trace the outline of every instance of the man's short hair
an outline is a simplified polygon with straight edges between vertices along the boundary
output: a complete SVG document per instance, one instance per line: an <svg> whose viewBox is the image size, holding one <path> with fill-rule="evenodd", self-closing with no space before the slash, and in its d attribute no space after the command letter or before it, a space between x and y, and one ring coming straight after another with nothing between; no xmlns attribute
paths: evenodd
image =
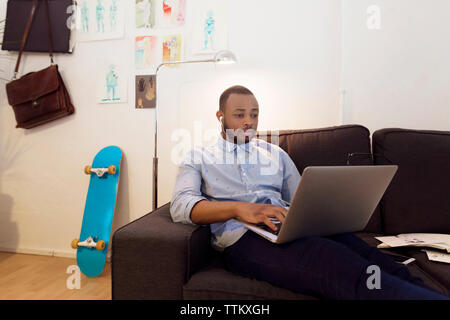
<svg viewBox="0 0 450 320"><path fill-rule="evenodd" d="M253 95L253 93L247 88L243 86L237 85L235 85L225 90L221 95L219 101L219 107L220 111L225 112L225 106L226 102L231 94L242 94Z"/></svg>

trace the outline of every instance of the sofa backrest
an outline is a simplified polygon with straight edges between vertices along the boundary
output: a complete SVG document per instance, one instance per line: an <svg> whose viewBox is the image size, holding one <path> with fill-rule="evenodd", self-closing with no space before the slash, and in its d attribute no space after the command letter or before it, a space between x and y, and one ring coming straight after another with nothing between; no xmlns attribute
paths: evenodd
<svg viewBox="0 0 450 320"><path fill-rule="evenodd" d="M415 130L401 129L381 129L373 133L373 151L375 155L375 164L397 164L399 167L380 204L382 223L386 234L413 233L450 233L450 131Z"/></svg>
<svg viewBox="0 0 450 320"><path fill-rule="evenodd" d="M288 153L297 167L300 173L308 166L334 166L347 165L348 153L363 153L363 155L358 155L351 158L351 165L372 165L370 139L370 133L368 129L359 125L344 125L340 126L306 130L279 130L279 146ZM371 232L381 233L381 224L379 207L378 206L364 231ZM273 143L271 136L274 132L269 131L263 133L259 132L258 137Z"/></svg>

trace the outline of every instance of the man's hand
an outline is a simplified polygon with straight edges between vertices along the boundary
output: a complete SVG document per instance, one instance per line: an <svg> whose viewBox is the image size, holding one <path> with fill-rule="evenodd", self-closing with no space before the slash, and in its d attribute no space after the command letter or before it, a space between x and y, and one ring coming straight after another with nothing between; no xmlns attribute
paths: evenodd
<svg viewBox="0 0 450 320"><path fill-rule="evenodd" d="M259 204L237 201L215 201L201 200L195 204L191 212L191 219L194 224L209 224L228 220L233 218L237 218L250 223L263 223L276 232L277 228L270 218L277 218L282 224L287 213L287 209L270 204Z"/></svg>
<svg viewBox="0 0 450 320"><path fill-rule="evenodd" d="M239 205L236 206L236 216L242 220L247 222L256 224L263 223L276 232L277 228L270 218L277 218L282 224L284 221L286 213L287 215L287 211L285 208L276 206L271 204L259 204L243 202L239 202Z"/></svg>

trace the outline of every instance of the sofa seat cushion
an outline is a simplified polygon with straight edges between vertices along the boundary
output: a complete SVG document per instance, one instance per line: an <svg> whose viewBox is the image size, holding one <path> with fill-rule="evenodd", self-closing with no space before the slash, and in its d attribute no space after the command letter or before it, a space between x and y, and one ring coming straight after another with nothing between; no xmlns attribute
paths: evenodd
<svg viewBox="0 0 450 320"><path fill-rule="evenodd" d="M232 273L224 269L223 262L219 257L208 266L195 273L183 287L183 298L191 300L270 300L316 300L315 297L299 294L283 288L276 287L267 282L261 281L240 276Z"/></svg>
<svg viewBox="0 0 450 320"><path fill-rule="evenodd" d="M426 253L417 248L412 248L404 250L405 254L416 259L415 264L417 268L421 270L432 278L437 287L439 287L439 291L445 294L450 296L450 264L432 261L429 260Z"/></svg>
<svg viewBox="0 0 450 320"><path fill-rule="evenodd" d="M450 295L450 264L429 261L425 253L418 248L393 248L389 249L381 249L380 251L386 254L396 254L411 257L417 260L407 265L409 270L413 276L421 278L424 281L425 285L437 291L446 295ZM384 236L380 234L360 232L355 234L360 238L373 247L375 247L382 242L378 240L374 237Z"/></svg>

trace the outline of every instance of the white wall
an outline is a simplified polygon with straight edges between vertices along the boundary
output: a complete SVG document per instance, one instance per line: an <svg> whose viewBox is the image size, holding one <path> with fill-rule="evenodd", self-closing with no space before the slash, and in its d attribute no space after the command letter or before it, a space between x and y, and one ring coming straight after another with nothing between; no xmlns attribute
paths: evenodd
<svg viewBox="0 0 450 320"><path fill-rule="evenodd" d="M449 20L450 0L342 0L343 21L342 34L342 88L345 92L343 116L343 123L357 123L367 126L372 132L378 128L395 127L443 130L450 130L450 41L450 24ZM377 5L381 11L381 28L377 30L369 30L366 25L367 15L366 10L371 5Z"/></svg>
<svg viewBox="0 0 450 320"><path fill-rule="evenodd" d="M0 91L0 246L2 250L73 256L74 252L70 247L71 240L79 235L89 180L83 172L84 165L90 163L98 150L107 145L119 145L124 153L117 209L114 221L114 229L149 212L151 208L151 183L153 148L154 110L135 110L134 105L134 75L133 38L138 34L133 26L133 1L126 1L128 11L125 38L118 40L78 43L72 55L58 54L56 59L76 108L76 113L72 116L31 130L15 129L14 116L4 90ZM248 86L257 96L261 109L260 129L285 129L310 128L340 124L339 94L341 59L340 2L335 0L288 0L281 2L265 0L229 0L229 48L237 55L239 63L232 66L188 65L178 68L161 70L158 80L159 122L160 205L169 201L177 167L171 161L171 152L178 142L170 140L174 130L186 128L191 132L200 126L202 134L219 126L214 116L220 93L229 86L236 84ZM98 105L95 100L95 84L96 60L111 54L120 55L129 74L128 103L113 105ZM22 70L26 72L40 69L48 65L48 57L44 54L26 54ZM191 33L191 25L189 20L195 1L188 2L188 17L186 26L174 30L183 34L188 45ZM5 14L5 0L0 0L0 20ZM173 30L158 30L154 34L169 34ZM15 53L1 52L16 57Z"/></svg>

